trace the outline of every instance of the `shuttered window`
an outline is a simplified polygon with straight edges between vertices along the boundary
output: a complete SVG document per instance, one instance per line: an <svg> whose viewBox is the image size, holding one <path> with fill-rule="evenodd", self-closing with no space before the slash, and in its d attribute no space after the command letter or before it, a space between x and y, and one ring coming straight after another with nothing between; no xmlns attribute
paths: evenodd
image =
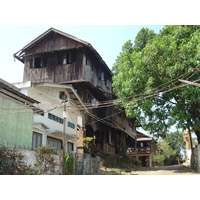
<svg viewBox="0 0 200 200"><path fill-rule="evenodd" d="M61 140L49 137L47 137L47 145L52 147L57 150L60 150L62 147L62 141Z"/></svg>
<svg viewBox="0 0 200 200"><path fill-rule="evenodd" d="M32 138L32 148L34 149L40 147L38 146L42 146L42 134L36 133L34 131Z"/></svg>

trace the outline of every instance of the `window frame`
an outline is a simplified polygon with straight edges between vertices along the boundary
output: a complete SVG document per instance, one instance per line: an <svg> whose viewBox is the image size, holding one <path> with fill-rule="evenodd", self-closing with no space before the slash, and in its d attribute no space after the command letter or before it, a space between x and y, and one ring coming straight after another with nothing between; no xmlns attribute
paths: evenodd
<svg viewBox="0 0 200 200"><path fill-rule="evenodd" d="M42 143L43 139L42 134L35 132L33 132L32 137L32 149L36 149L41 146L42 146ZM36 136L36 144L34 144L34 136ZM40 142L39 140L40 137Z"/></svg>
<svg viewBox="0 0 200 200"><path fill-rule="evenodd" d="M73 129L75 129L75 126L77 126L73 123L69 121L68 121L67 125L69 125L67 126Z"/></svg>
<svg viewBox="0 0 200 200"><path fill-rule="evenodd" d="M52 120L61 124L63 124L63 119L51 113L48 113L48 119Z"/></svg>
<svg viewBox="0 0 200 200"><path fill-rule="evenodd" d="M42 68L42 56L36 56L36 57L34 57L34 63L33 63L33 68ZM36 66L36 60L41 59L39 60L41 62L37 63L38 66ZM37 62L38 62L38 61Z"/></svg>

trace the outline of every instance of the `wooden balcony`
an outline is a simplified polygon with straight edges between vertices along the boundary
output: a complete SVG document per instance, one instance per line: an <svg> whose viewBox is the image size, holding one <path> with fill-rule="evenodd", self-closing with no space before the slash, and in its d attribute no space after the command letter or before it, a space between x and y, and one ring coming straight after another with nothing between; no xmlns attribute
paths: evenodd
<svg viewBox="0 0 200 200"><path fill-rule="evenodd" d="M36 68L26 69L24 73L24 81L30 81L30 79L33 83L46 82L52 82L50 83L56 82L56 83L60 82L64 82L74 80L79 80L80 78L80 68L79 70L75 63L74 64L58 65L54 67L48 67Z"/></svg>
<svg viewBox="0 0 200 200"><path fill-rule="evenodd" d="M144 148L141 147L139 148L128 148L127 150L127 154L130 155L146 154L150 154L151 152L151 151L150 147L142 147Z"/></svg>

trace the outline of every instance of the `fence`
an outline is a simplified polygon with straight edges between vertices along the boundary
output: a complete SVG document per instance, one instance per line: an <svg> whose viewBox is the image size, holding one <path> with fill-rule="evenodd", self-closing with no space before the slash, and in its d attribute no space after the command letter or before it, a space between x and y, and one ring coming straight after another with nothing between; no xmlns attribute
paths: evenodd
<svg viewBox="0 0 200 200"><path fill-rule="evenodd" d="M75 153L69 155L74 157L74 174L77 175L98 175L100 174L100 170L101 162L100 157L97 156L93 157L89 154ZM31 149L26 147L18 146L17 148L24 156L24 162L29 166L34 167L35 161L36 163L35 155L35 151ZM54 158L56 163L55 170L55 175L59 175L62 174L62 161L63 157L62 155L62 151L55 151Z"/></svg>
<svg viewBox="0 0 200 200"><path fill-rule="evenodd" d="M97 156L93 157L89 154L73 153L75 154L69 154L74 157L74 167L75 175L100 175L100 170L101 162L100 157ZM34 164L35 159L34 155L34 151L21 149L21 152L24 154L26 163L33 166ZM62 173L62 154L61 152L56 155L54 155L54 158L56 162L55 174L59 175L60 174Z"/></svg>
<svg viewBox="0 0 200 200"><path fill-rule="evenodd" d="M100 157L97 156L93 157L89 154L84 154L76 153L75 156L75 174L78 175L99 175L100 173L100 168L101 162Z"/></svg>

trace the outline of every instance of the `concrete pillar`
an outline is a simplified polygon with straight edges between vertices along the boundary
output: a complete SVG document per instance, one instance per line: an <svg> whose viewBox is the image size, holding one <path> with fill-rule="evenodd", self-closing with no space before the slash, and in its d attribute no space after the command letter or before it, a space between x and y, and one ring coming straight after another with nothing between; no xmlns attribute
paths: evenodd
<svg viewBox="0 0 200 200"><path fill-rule="evenodd" d="M197 172L200 172L200 145L197 145Z"/></svg>
<svg viewBox="0 0 200 200"><path fill-rule="evenodd" d="M46 130L42 135L42 144L43 146L47 146L47 135Z"/></svg>

